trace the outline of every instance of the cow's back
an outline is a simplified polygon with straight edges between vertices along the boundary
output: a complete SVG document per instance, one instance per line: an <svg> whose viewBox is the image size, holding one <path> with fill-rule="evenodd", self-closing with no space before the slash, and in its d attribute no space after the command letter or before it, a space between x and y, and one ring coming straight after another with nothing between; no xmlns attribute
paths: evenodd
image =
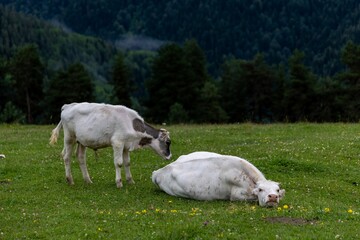
<svg viewBox="0 0 360 240"><path fill-rule="evenodd" d="M104 115L107 116L127 116L133 119L136 118L143 120L136 111L121 105L114 105L99 103L90 103L85 102L81 103L76 103L66 104L62 106L62 108L61 117L66 119L67 118L75 116L80 117L86 117L94 114L95 113L99 114L99 113Z"/></svg>
<svg viewBox="0 0 360 240"><path fill-rule="evenodd" d="M221 157L222 155L216 153L203 151L198 151L186 155L182 155L173 163L177 163L189 161L196 159L198 160L199 159L218 157Z"/></svg>
<svg viewBox="0 0 360 240"><path fill-rule="evenodd" d="M120 140L126 140L127 137L135 133L132 124L132 120L136 118L143 120L135 111L125 107L126 106L93 103L73 103L71 104L67 104L62 107L61 119L63 124L64 130L65 131L83 145L88 147L98 149L96 148L106 147L111 145L111 140L114 136L119 135Z"/></svg>

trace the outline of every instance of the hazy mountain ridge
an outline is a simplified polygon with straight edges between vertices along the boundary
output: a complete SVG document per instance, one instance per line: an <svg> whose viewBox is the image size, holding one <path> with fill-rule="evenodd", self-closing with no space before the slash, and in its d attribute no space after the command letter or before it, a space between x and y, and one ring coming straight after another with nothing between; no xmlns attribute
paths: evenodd
<svg viewBox="0 0 360 240"><path fill-rule="evenodd" d="M360 16L359 2L355 0L331 0L327 1L315 0L290 0L264 1L260 0L198 1L191 0L179 1L156 1L152 0L122 1L115 1L95 0L87 2L77 0L73 1L52 1L50 6L48 1L40 0L30 0L25 2L18 0L0 0L0 3L8 4L17 9L47 19L56 19L75 32L115 40L127 35L140 35L163 41L174 41L180 43L189 38L195 38L206 53L211 67L210 72L217 72L224 56L229 55L250 60L258 52L264 52L266 57L270 64L284 63L296 48L305 52L307 59L307 64L317 73L324 75L331 75L341 68L339 61L339 52L347 40L360 41L360 29L357 24Z"/></svg>

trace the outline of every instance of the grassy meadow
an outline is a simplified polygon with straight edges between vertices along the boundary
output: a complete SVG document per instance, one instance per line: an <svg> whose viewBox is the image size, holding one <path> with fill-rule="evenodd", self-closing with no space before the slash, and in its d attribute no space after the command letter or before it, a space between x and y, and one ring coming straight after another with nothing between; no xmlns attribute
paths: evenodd
<svg viewBox="0 0 360 240"><path fill-rule="evenodd" d="M142 149L131 153L132 172L136 185L129 185L125 182L122 190L116 189L112 152L111 148L98 150L98 160L91 149L87 152L88 168L94 184L86 185L83 181L77 161L73 159L72 169L75 182L75 186L68 186L65 181L64 166L60 155L63 145L63 133L55 146L49 146L48 141L53 126L0 125L0 152L6 155L6 159L0 159L0 239L182 239L360 239L360 215L360 124L320 124L300 123L263 125L251 124L217 125L175 125L166 127L171 132L173 161L181 155L196 151L210 151L242 157L250 161L262 171L268 179L280 182L286 191L285 197L277 208L261 208L255 203L220 201L212 201L206 202L172 197L157 189L152 183L150 178L153 171L169 163L158 156L149 149Z"/></svg>

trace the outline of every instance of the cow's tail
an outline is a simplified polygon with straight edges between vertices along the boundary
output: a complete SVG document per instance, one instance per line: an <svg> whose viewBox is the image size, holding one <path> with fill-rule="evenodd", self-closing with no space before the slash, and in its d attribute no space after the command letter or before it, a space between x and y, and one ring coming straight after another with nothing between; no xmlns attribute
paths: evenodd
<svg viewBox="0 0 360 240"><path fill-rule="evenodd" d="M59 125L58 123L57 127L52 130L52 133L49 141L51 145L54 145L57 141L60 131L62 127L62 122L60 119Z"/></svg>

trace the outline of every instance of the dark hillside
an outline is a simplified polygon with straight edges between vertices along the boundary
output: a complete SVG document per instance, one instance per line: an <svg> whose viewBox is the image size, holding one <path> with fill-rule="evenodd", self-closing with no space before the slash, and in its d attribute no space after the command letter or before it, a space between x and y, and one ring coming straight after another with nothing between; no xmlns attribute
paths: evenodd
<svg viewBox="0 0 360 240"><path fill-rule="evenodd" d="M123 1L106 1L102 0L84 1L53 1L50 6L46 0L29 0L25 2L18 0L0 0L0 3L7 4L21 11L45 18L59 21L74 31L84 34L115 40L127 35L141 35L164 41L174 41L180 43L187 39L195 38L204 50L211 67L210 72L217 72L219 64L223 62L223 56L232 55L238 58L250 59L258 52L263 52L270 65L285 62L296 48L305 52L307 65L311 66L315 73L322 75L332 75L340 69L339 54L341 47L349 40L360 42L360 29L358 25L360 14L359 1L355 0L275 0L264 1L260 0L196 1L192 0L180 1L149 0Z"/></svg>
<svg viewBox="0 0 360 240"><path fill-rule="evenodd" d="M49 71L56 71L76 62L80 62L85 65L88 71L90 71L99 84L106 82L110 66L110 62L116 52L116 48L100 39L88 36L84 36L76 33L70 33L56 27L49 23L32 16L19 13L10 10L0 5L0 56L7 58L12 56L16 48L25 44L30 43L36 44L39 48L43 63L44 63Z"/></svg>

